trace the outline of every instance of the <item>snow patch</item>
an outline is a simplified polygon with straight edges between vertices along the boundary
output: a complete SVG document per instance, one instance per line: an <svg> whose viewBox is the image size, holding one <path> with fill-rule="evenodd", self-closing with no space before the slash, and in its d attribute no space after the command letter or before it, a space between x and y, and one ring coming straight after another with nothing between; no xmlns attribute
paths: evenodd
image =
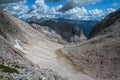
<svg viewBox="0 0 120 80"><path fill-rule="evenodd" d="M20 44L22 42L19 40L15 40L15 42L14 47L20 50L22 50L22 48Z"/></svg>

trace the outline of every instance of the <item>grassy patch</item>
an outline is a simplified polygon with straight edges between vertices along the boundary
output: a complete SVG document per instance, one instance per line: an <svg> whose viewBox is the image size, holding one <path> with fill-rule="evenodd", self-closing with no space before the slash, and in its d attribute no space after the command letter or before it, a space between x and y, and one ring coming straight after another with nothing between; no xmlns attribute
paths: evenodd
<svg viewBox="0 0 120 80"><path fill-rule="evenodd" d="M43 80L43 78L38 79L41 80Z"/></svg>
<svg viewBox="0 0 120 80"><path fill-rule="evenodd" d="M18 65L14 65L15 68L22 68Z"/></svg>
<svg viewBox="0 0 120 80"><path fill-rule="evenodd" d="M15 73L19 74L18 70L14 68L11 68L7 66L3 65L0 64L0 68L3 72L10 73Z"/></svg>
<svg viewBox="0 0 120 80"><path fill-rule="evenodd" d="M0 80L3 80L3 76L0 76Z"/></svg>

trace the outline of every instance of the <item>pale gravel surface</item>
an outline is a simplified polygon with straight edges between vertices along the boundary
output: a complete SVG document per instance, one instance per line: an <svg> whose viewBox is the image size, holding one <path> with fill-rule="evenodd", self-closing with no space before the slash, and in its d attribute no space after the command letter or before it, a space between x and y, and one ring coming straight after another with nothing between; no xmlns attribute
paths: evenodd
<svg viewBox="0 0 120 80"><path fill-rule="evenodd" d="M25 57L29 60L33 62L35 64L40 66L40 68L45 68L52 69L52 70L57 72L62 76L69 78L69 80L92 80L91 78L86 75L82 74L80 71L76 71L73 66L74 65L69 64L72 62L70 61L65 58L59 58L59 60L55 52L55 51L60 48L64 46L62 45L48 41L36 41L30 44L22 44L22 45L23 50L21 51L25 53Z"/></svg>

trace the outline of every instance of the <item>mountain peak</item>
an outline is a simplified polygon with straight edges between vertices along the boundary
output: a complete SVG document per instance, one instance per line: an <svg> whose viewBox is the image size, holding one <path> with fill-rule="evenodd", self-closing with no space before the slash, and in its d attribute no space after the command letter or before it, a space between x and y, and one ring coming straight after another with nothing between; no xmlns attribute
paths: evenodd
<svg viewBox="0 0 120 80"><path fill-rule="evenodd" d="M90 37L93 37L99 35L99 34L105 34L105 33L108 33L109 31L107 31L105 32L106 29L115 24L116 22L119 22L120 19L120 9L118 9L117 11L110 14L107 17L97 24L92 31L91 30ZM114 26L113 26L114 27ZM113 30L112 30L113 31ZM104 31L104 32L103 31ZM103 33L102 33L103 32Z"/></svg>

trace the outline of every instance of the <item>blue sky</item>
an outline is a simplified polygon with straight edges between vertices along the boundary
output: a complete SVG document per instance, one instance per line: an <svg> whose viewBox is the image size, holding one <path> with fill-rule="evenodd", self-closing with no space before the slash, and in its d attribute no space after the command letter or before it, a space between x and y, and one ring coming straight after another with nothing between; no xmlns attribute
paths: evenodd
<svg viewBox="0 0 120 80"><path fill-rule="evenodd" d="M101 0L101 2L97 3L96 4L87 6L87 9L91 9L90 10L95 8L105 10L108 8L112 8L116 9L120 8L120 0Z"/></svg>
<svg viewBox="0 0 120 80"><path fill-rule="evenodd" d="M35 0L27 0L27 5L30 7L32 7L33 4L35 4Z"/></svg>
<svg viewBox="0 0 120 80"><path fill-rule="evenodd" d="M101 1L95 4L91 4L87 6L84 7L87 8L89 10L96 9L94 8L99 9L106 10L108 8L112 8L116 9L120 8L120 0L101 0ZM65 4L65 1L67 0L62 0L56 3L57 2L46 2L46 4L50 7L56 7L56 6ZM27 5L30 7L32 7L33 4L35 4L35 0L28 0Z"/></svg>

